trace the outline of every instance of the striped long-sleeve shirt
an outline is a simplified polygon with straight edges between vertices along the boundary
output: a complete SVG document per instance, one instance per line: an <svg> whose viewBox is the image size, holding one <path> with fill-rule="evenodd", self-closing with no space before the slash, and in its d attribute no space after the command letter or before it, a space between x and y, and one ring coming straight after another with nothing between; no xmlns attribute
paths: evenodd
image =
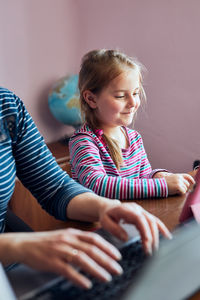
<svg viewBox="0 0 200 300"><path fill-rule="evenodd" d="M138 132L124 127L129 141L129 147L126 149L122 149L123 165L118 171L109 153L109 150L102 138L98 133L94 133L89 126L83 124L83 127L74 134L70 141L69 145L71 161L72 177L86 187L93 190L96 193L102 196L118 199L131 199L155 197L167 197L168 193L168 190L166 182L164 178L152 178L155 173L162 170L152 170L151 166L149 162L144 148L142 139Z"/></svg>
<svg viewBox="0 0 200 300"><path fill-rule="evenodd" d="M0 88L0 232L4 231L4 221L8 203L14 190L16 175L38 200L42 207L57 218L64 220L66 219L66 208L70 200L77 195L89 191L69 177L57 164L36 127L32 119L20 99L12 93L6 89Z"/></svg>

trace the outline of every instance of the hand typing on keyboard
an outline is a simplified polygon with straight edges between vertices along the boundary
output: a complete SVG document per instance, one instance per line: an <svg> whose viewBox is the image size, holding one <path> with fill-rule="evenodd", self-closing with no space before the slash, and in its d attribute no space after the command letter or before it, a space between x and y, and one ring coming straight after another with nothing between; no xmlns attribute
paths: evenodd
<svg viewBox="0 0 200 300"><path fill-rule="evenodd" d="M92 282L85 276L79 272L75 266L104 282L109 282L112 278L110 274L120 275L123 272L121 266L115 261L121 258L120 252L112 245L97 234L90 232L86 232L79 230L70 228L68 229L45 232L30 233L4 234L5 239L7 237L13 239L13 251L18 262L21 262L39 270L48 271L60 274L74 283L84 288L89 288L92 286ZM11 249L8 248L8 257L11 253Z"/></svg>
<svg viewBox="0 0 200 300"><path fill-rule="evenodd" d="M128 237L126 232L120 225L120 220L122 220L126 223L133 224L136 226L140 233L144 250L146 254L152 254L153 250L158 249L159 245L159 230L166 238L171 239L172 237L170 233L166 227L159 219L148 212L142 208L142 207L135 203L123 203L113 207L102 209L100 216L100 220L102 227L108 231L115 236L124 241L126 241Z"/></svg>

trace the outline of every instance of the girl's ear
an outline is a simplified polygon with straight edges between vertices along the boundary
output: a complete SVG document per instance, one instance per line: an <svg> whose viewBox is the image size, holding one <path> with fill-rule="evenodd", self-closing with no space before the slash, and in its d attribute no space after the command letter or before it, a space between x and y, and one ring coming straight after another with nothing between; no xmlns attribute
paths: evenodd
<svg viewBox="0 0 200 300"><path fill-rule="evenodd" d="M92 91L86 90L83 92L84 101L85 99L86 103L91 107L89 108L95 109L97 106L96 99L96 95L91 92Z"/></svg>

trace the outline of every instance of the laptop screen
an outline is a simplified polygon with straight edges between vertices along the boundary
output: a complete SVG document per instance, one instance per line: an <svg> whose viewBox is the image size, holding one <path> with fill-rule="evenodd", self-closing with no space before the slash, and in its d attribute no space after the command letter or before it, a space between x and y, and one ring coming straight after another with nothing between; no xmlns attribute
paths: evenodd
<svg viewBox="0 0 200 300"><path fill-rule="evenodd" d="M165 300L172 299L174 300L187 299L200 289L200 226L194 221L178 228L174 234L173 239L170 241L163 240L159 251L155 254L153 258L148 261L137 281L134 287L130 285L128 289L122 297L123 300L142 300L146 299L151 300Z"/></svg>

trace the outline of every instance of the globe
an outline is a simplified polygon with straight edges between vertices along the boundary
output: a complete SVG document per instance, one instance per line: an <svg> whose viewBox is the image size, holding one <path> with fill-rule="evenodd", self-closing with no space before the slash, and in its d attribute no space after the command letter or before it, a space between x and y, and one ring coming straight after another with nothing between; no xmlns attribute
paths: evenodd
<svg viewBox="0 0 200 300"><path fill-rule="evenodd" d="M81 123L81 118L79 100L78 79L78 75L70 75L72 76L67 76L61 79L57 82L55 84L50 91L48 97L48 102L49 108L53 116L60 122L65 124L70 125L76 128L80 126L82 122Z"/></svg>

